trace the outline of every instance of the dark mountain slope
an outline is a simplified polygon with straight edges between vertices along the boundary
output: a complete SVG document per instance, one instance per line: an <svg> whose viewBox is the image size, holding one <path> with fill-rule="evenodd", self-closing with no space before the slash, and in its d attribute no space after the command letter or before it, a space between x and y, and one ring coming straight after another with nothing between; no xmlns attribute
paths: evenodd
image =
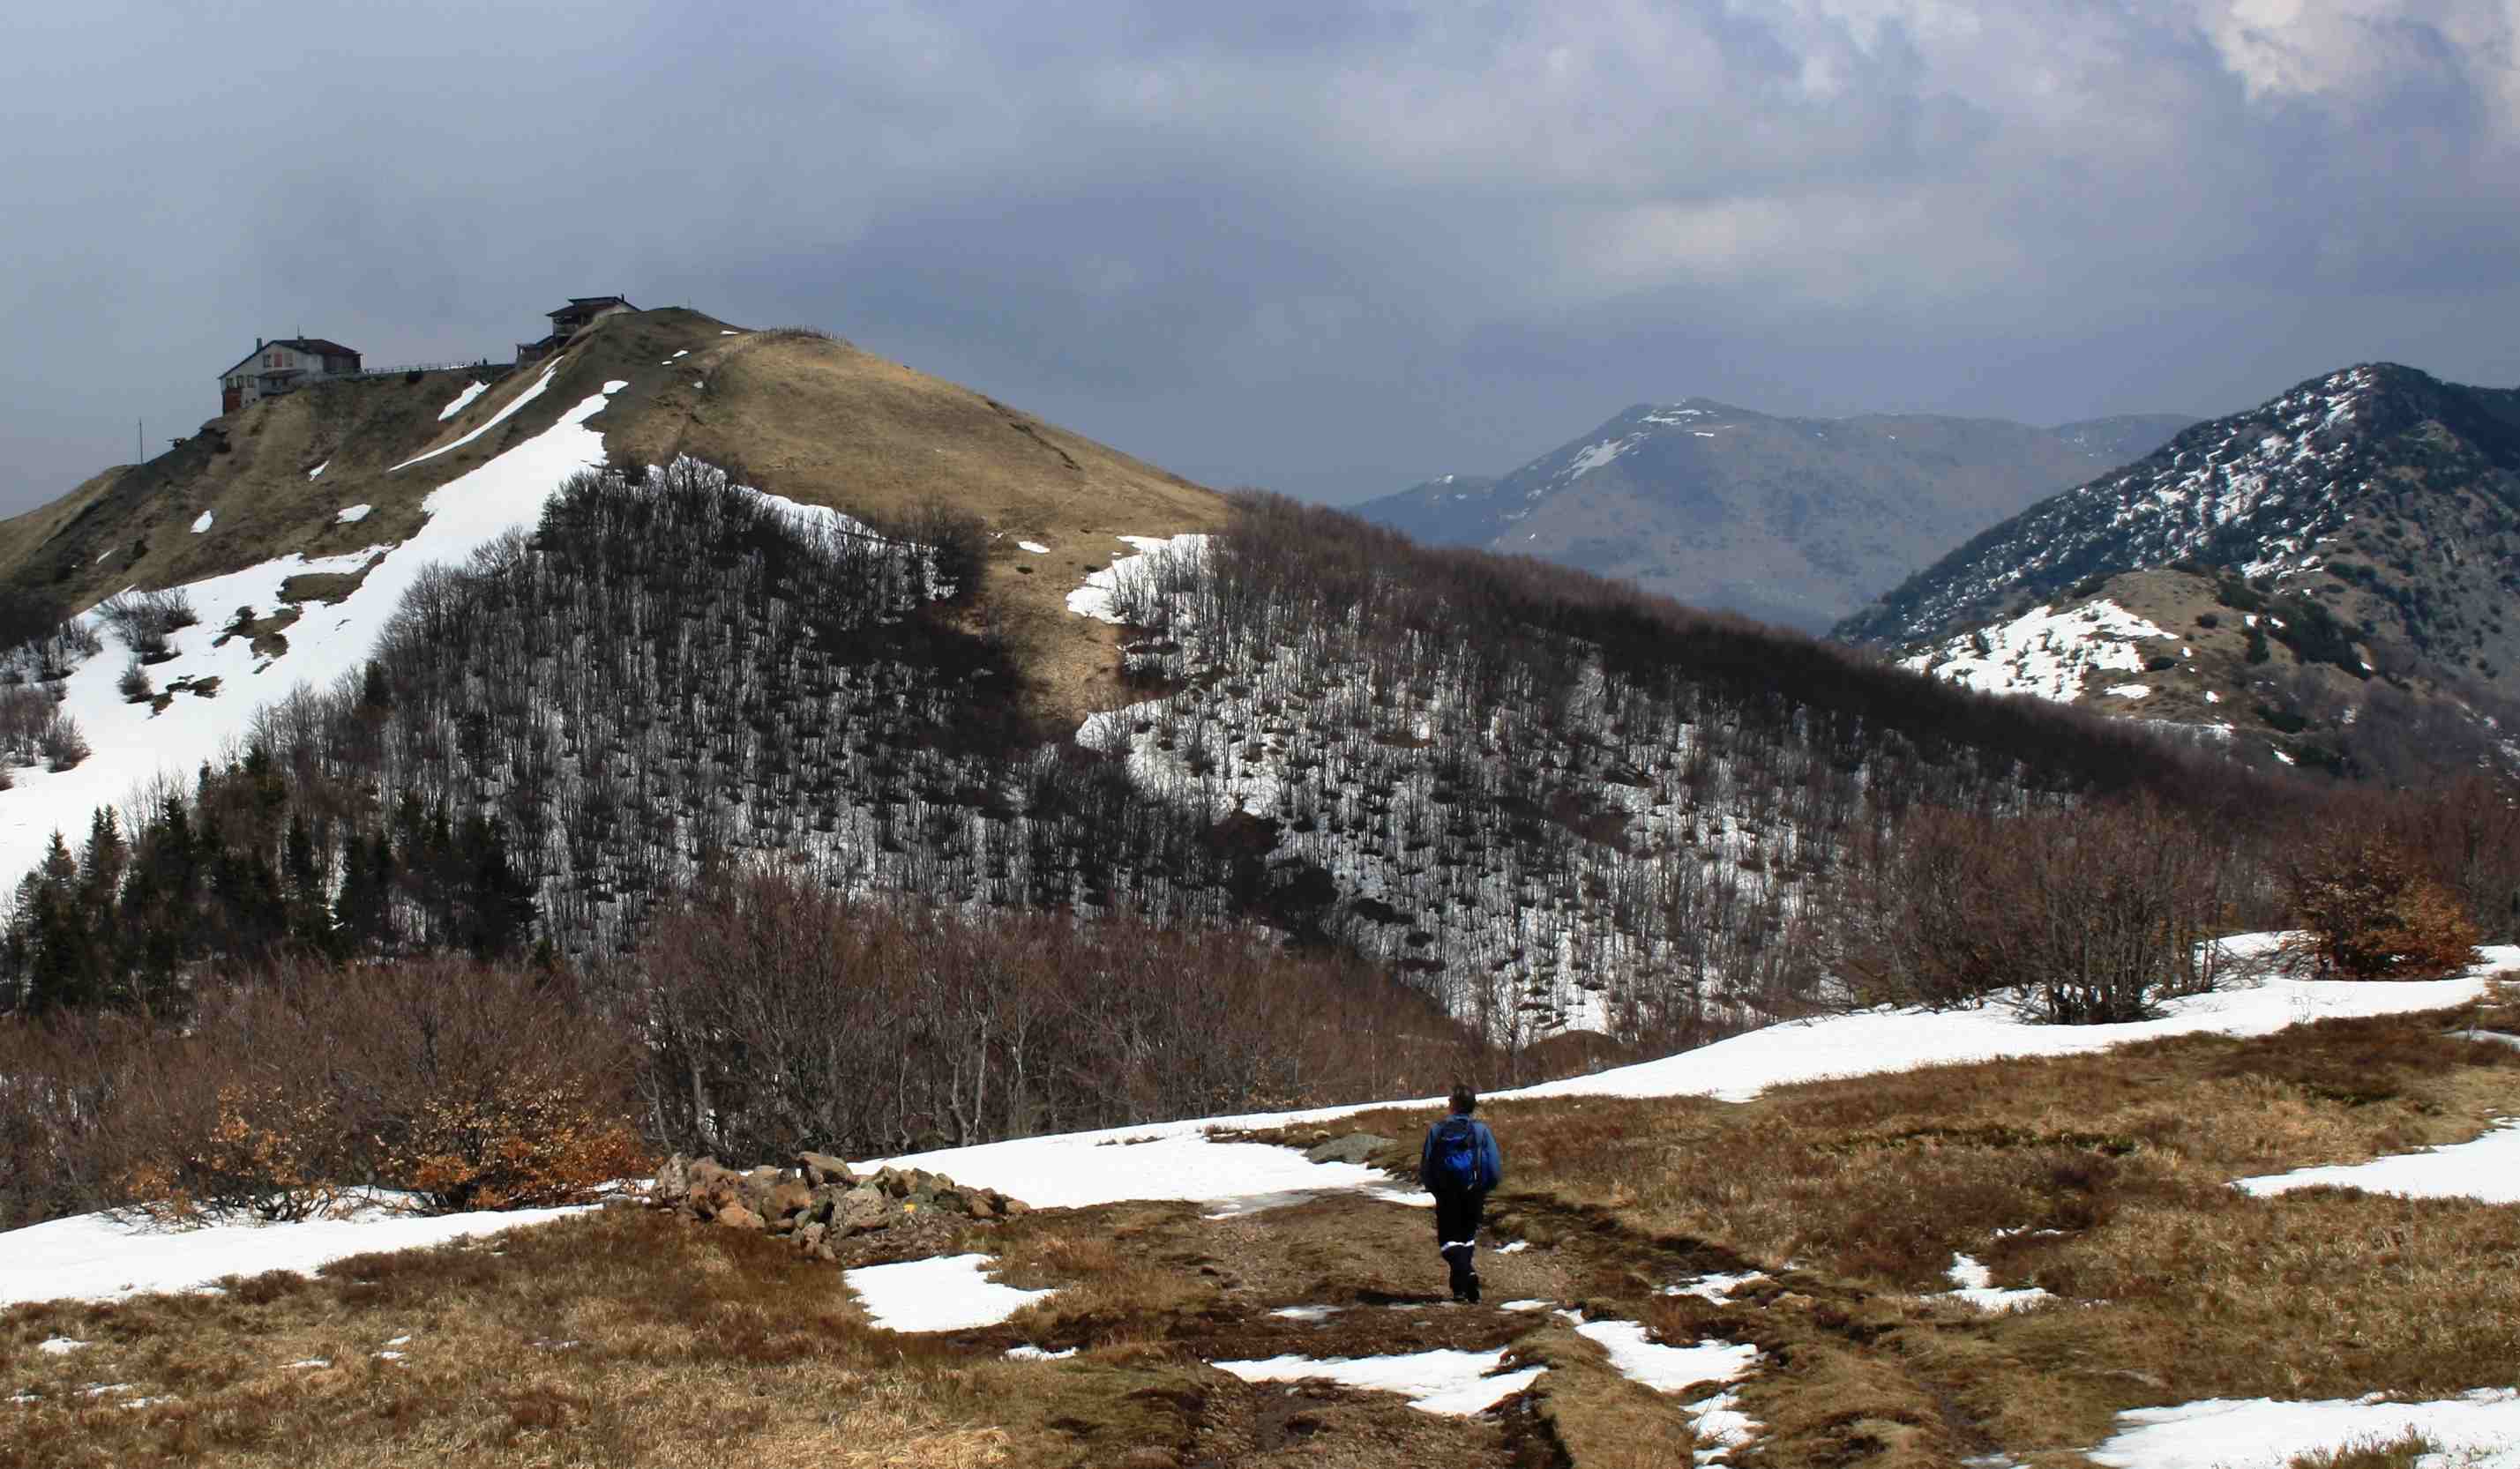
<svg viewBox="0 0 2520 1469"><path fill-rule="evenodd" d="M2092 578L2182 563L2237 576L2259 589L2310 599L2385 671L2440 683L2474 682L2505 689L2520 661L2520 624L2506 612L2520 584L2520 391L2450 384L2404 366L2371 363L2308 381L2253 410L2190 427L2146 459L2044 502L1979 535L1836 629L1848 641L1899 646L2014 615Z"/></svg>

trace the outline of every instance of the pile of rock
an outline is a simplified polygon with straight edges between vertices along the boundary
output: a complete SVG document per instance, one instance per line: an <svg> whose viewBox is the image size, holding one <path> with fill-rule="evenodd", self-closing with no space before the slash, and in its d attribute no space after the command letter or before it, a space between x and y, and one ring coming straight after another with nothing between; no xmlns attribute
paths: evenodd
<svg viewBox="0 0 2520 1469"><path fill-rule="evenodd" d="M711 1158L690 1159L676 1153L660 1169L649 1197L655 1206L676 1209L696 1220L789 1237L800 1250L824 1260L837 1259L834 1243L850 1236L941 1218L992 1221L1028 1214L1030 1206L991 1189L961 1185L946 1177L918 1170L883 1169L860 1178L840 1159L811 1151L798 1154L790 1166L764 1165L745 1171L730 1170Z"/></svg>

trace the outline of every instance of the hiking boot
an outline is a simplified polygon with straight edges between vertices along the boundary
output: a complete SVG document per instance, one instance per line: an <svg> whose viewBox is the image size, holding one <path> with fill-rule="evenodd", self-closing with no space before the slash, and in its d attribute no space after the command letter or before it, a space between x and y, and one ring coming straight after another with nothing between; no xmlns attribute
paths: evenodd
<svg viewBox="0 0 2520 1469"><path fill-rule="evenodd" d="M1458 1297L1469 1304L1478 1304L1481 1298L1481 1284L1479 1275L1473 1270L1467 1273L1465 1286Z"/></svg>

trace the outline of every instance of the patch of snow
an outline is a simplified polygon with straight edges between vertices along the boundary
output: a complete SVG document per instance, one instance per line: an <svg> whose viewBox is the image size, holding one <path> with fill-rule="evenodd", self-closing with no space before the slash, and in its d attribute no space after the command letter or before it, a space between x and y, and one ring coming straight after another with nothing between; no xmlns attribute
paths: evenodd
<svg viewBox="0 0 2520 1469"><path fill-rule="evenodd" d="M1689 1281L1665 1287L1664 1294L1674 1296L1693 1296L1719 1305L1728 1300L1732 1292L1744 1285L1769 1278L1765 1271L1750 1271L1736 1274L1715 1273L1703 1274Z"/></svg>
<svg viewBox="0 0 2520 1469"><path fill-rule="evenodd" d="M84 1349L91 1344L81 1340L57 1336L45 1340L38 1344L37 1350L47 1355L62 1356Z"/></svg>
<svg viewBox="0 0 2520 1469"><path fill-rule="evenodd" d="M372 1201L343 1218L278 1224L218 1222L193 1228L165 1229L132 1216L99 1213L52 1221L0 1234L0 1306L63 1299L112 1301L135 1295L198 1289L226 1275L251 1276L273 1270L308 1271L351 1255L418 1248L554 1220L583 1211L571 1207L413 1218Z"/></svg>
<svg viewBox="0 0 2520 1469"><path fill-rule="evenodd" d="M735 330L722 330L719 334L724 335L742 334Z"/></svg>
<svg viewBox="0 0 2520 1469"><path fill-rule="evenodd" d="M1311 1358L1290 1355L1256 1360L1213 1362L1213 1366L1250 1382L1282 1382L1320 1378L1357 1389L1402 1393L1417 1409L1442 1415L1464 1416L1483 1411L1537 1380L1543 1369L1535 1367L1500 1373L1505 1349L1485 1353L1440 1350L1399 1356L1354 1358Z"/></svg>
<svg viewBox="0 0 2520 1469"><path fill-rule="evenodd" d="M1531 1313L1545 1311L1553 1307L1555 1303L1544 1299L1532 1298L1502 1303L1499 1309L1504 1311L1517 1313Z"/></svg>
<svg viewBox="0 0 2520 1469"><path fill-rule="evenodd" d="M669 363L682 357L689 354L690 349L679 349L670 356L665 362Z"/></svg>
<svg viewBox="0 0 2520 1469"><path fill-rule="evenodd" d="M203 534L211 528L214 520L213 512L203 511L191 524L191 534Z"/></svg>
<svg viewBox="0 0 2520 1469"><path fill-rule="evenodd" d="M486 390L488 385L485 381L471 381L441 410L436 420L442 423L455 417Z"/></svg>
<svg viewBox="0 0 2520 1469"><path fill-rule="evenodd" d="M1050 551L1047 546L1028 540L1023 540L1016 543L1019 549L1035 555L1046 555Z"/></svg>
<svg viewBox="0 0 2520 1469"><path fill-rule="evenodd" d="M898 1332L951 1331L999 1324L1023 1308L1055 1293L1049 1290L1022 1290L985 1279L985 1272L994 1263L993 1258L976 1252L848 1269L844 1274L845 1284L858 1296L871 1320L879 1327Z"/></svg>
<svg viewBox="0 0 2520 1469"><path fill-rule="evenodd" d="M2129 700L2138 700L2147 696L2152 690L2148 685L2130 683L2110 687L2104 690L2108 695Z"/></svg>
<svg viewBox="0 0 2520 1469"><path fill-rule="evenodd" d="M2209 703L2218 703L2222 700L2218 691L2208 690L2205 693L2205 701Z"/></svg>
<svg viewBox="0 0 2520 1469"><path fill-rule="evenodd" d="M1327 1305L1307 1305L1280 1308L1269 1313L1271 1316L1307 1322L1319 1322L1340 1313L1344 1308Z"/></svg>
<svg viewBox="0 0 2520 1469"><path fill-rule="evenodd" d="M1632 434L1615 440L1605 440L1590 446L1578 454L1557 478L1570 481L1609 465L1642 440L1643 435Z"/></svg>
<svg viewBox="0 0 2520 1469"><path fill-rule="evenodd" d="M1755 1346L1709 1340L1688 1347L1674 1347L1651 1342L1643 1325L1634 1321L1604 1320L1584 1322L1576 1326L1577 1333L1602 1347L1616 1369L1629 1379L1658 1392L1672 1393L1699 1383L1735 1381L1757 1366L1760 1352Z"/></svg>
<svg viewBox="0 0 2520 1469"><path fill-rule="evenodd" d="M1044 1361L1067 1359L1077 1355L1077 1349L1073 1347L1054 1352L1045 1350L1032 1344L1021 1344L1008 1350L1006 1354L1008 1359Z"/></svg>
<svg viewBox="0 0 2520 1469"><path fill-rule="evenodd" d="M1684 1405L1692 1416L1691 1431L1697 1446L1692 1454L1695 1464L1706 1465L1723 1462L1730 1450L1744 1446L1761 1425L1738 1409L1738 1394L1729 1390Z"/></svg>
<svg viewBox="0 0 2520 1469"><path fill-rule="evenodd" d="M332 1364L330 1358L310 1358L283 1364L285 1369L316 1369L329 1368Z"/></svg>
<svg viewBox="0 0 2520 1469"><path fill-rule="evenodd" d="M539 397L552 381L560 364L555 361L532 385L512 399L488 420L460 438L439 448L426 451L390 467L386 472L390 473L465 446L496 427L525 406Z"/></svg>
<svg viewBox="0 0 2520 1469"><path fill-rule="evenodd" d="M2088 1453L2090 1460L2112 1469L2281 1469L2299 1456L2422 1435L2441 1455L2420 1461L2430 1469L2520 1469L2520 1391L2492 1387L2433 1402L2214 1400L2120 1412L2117 1422L2127 1427Z"/></svg>
<svg viewBox="0 0 2520 1469"><path fill-rule="evenodd" d="M2145 658L2136 645L2139 641L2172 639L2166 630L2103 598L2066 612L2045 604L2013 620L1957 637L1902 661L1904 666L1982 692L2028 693L2058 702L2074 702L2081 696L2086 674L2097 671L2140 672Z"/></svg>
<svg viewBox="0 0 2520 1469"><path fill-rule="evenodd" d="M2293 766L2297 764L2297 760L2281 749L2271 744L2269 747L2276 761L2286 766Z"/></svg>
<svg viewBox="0 0 2520 1469"><path fill-rule="evenodd" d="M1116 556L1109 566L1090 573L1082 586L1066 595L1066 605L1071 613L1121 626L1123 620L1114 609L1114 599L1124 581L1152 573L1154 556L1205 556L1211 538L1206 534L1191 533L1168 538L1125 535L1115 538L1136 549L1136 555Z"/></svg>
<svg viewBox="0 0 2520 1469"><path fill-rule="evenodd" d="M1515 1240L1508 1243L1496 1247L1493 1253L1500 1255L1507 1255L1520 1252L1531 1248L1528 1240Z"/></svg>
<svg viewBox="0 0 2520 1469"><path fill-rule="evenodd" d="M329 459L307 472L307 478L311 481L321 476L329 467Z"/></svg>
<svg viewBox="0 0 2520 1469"><path fill-rule="evenodd" d="M337 522L341 523L355 523L364 519L373 512L373 505L363 503L344 508L337 512Z"/></svg>
<svg viewBox="0 0 2520 1469"><path fill-rule="evenodd" d="M2000 1288L1993 1285L1991 1270L1972 1256L1957 1253L1946 1274L1956 1288L1946 1294L1991 1313L2002 1313L2025 1310L2056 1299L2052 1294L2039 1287Z"/></svg>
<svg viewBox="0 0 2520 1469"><path fill-rule="evenodd" d="M2252 1195L2264 1197L2311 1187L2332 1186L2408 1198L2469 1198L2492 1204L2520 1204L2520 1119L2504 1118L2483 1136L2465 1142L2378 1158L2359 1164L2310 1167L2283 1174L2241 1179L2233 1185Z"/></svg>

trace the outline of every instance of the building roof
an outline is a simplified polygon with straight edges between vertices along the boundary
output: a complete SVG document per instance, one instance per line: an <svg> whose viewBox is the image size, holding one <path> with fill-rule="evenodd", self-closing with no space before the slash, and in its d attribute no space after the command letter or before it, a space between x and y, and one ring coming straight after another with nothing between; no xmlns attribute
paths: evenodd
<svg viewBox="0 0 2520 1469"><path fill-rule="evenodd" d="M571 298L568 305L545 314L556 320L563 317L585 315L615 305L632 310L638 309L625 297L618 295L606 295L594 297Z"/></svg>
<svg viewBox="0 0 2520 1469"><path fill-rule="evenodd" d="M282 346L323 357L356 357L361 354L354 350L326 338L269 338L216 376L222 378L234 375L252 364L258 355L274 346Z"/></svg>

